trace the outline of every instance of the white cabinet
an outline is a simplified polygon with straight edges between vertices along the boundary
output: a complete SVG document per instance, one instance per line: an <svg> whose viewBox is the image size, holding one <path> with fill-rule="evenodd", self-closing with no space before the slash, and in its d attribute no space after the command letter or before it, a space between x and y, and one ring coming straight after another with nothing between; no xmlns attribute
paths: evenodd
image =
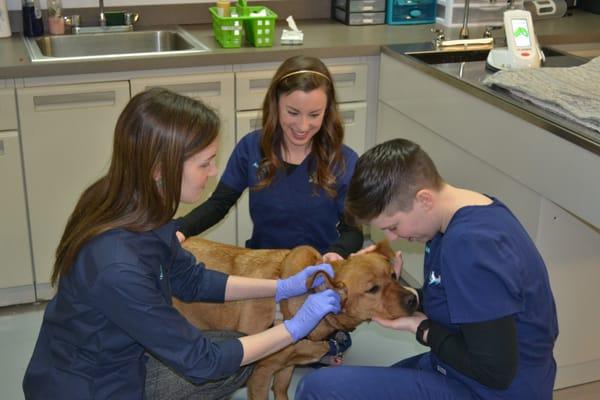
<svg viewBox="0 0 600 400"><path fill-rule="evenodd" d="M31 302L35 300L35 293L33 287L33 281L25 196L21 157L21 150L18 133L17 115L14 89L0 89L0 188L0 252L0 306L17 303Z"/></svg>
<svg viewBox="0 0 600 400"><path fill-rule="evenodd" d="M560 388L600 379L600 348L594 345L600 333L600 324L596 318L581 318L597 314L596 306L600 300L598 285L600 281L600 257L597 249L600 245L600 226L598 172L600 168L600 157L514 115L388 56L382 54L380 76L377 142L399 137L407 138L418 143L431 155L441 174L451 184L474 189L497 197L507 204L522 223L535 242L547 266L557 307L560 332L554 351L558 367L555 387ZM405 257L405 271L411 274L414 281L422 281L422 248L397 242Z"/></svg>
<svg viewBox="0 0 600 400"><path fill-rule="evenodd" d="M131 80L132 96L148 88L158 86L201 100L214 109L220 116L222 125L219 141L219 148L217 158L217 165L220 176L235 145L234 114L234 80L233 73L218 73L206 74L185 75L176 77L154 77L135 79ZM202 236L208 239L223 243L236 244L236 229L235 206L224 219L206 232ZM200 201L195 204L180 204L178 209L177 216L181 216L186 214L203 201L213 192L218 181L218 177L209 182Z"/></svg>
<svg viewBox="0 0 600 400"><path fill-rule="evenodd" d="M110 161L114 128L117 118L129 99L129 82L119 82L23 88L17 89L25 172L36 283L39 298L47 298L52 294L48 284L53 266L55 251L64 230L66 222L83 190L106 172Z"/></svg>
<svg viewBox="0 0 600 400"><path fill-rule="evenodd" d="M360 154L366 149L367 107L367 92L368 66L364 64L350 64L348 65L332 65L328 67L334 80L339 109L345 130L344 143ZM268 69L253 71L236 72L236 137L238 141L246 134L261 127L262 121L262 103L272 77L277 66L272 69ZM237 202L237 241L239 246L244 246L246 240L251 236L252 224L249 212L248 197L247 190Z"/></svg>

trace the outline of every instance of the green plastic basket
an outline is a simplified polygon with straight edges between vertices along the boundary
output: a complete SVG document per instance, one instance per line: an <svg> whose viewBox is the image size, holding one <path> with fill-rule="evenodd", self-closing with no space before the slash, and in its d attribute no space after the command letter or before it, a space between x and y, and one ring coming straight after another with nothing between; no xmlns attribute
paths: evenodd
<svg viewBox="0 0 600 400"><path fill-rule="evenodd" d="M243 18L240 12L238 17L223 17L219 16L217 7L208 7L212 15L212 28L216 39L223 48L238 48L242 46L243 30ZM230 11L237 11L235 7L230 7Z"/></svg>
<svg viewBox="0 0 600 400"><path fill-rule="evenodd" d="M269 47L273 46L275 35L275 27L277 16L273 11L265 7L259 6L245 6L245 2L241 2L236 6L229 7L231 14L236 16L223 17L219 16L217 7L209 7L212 17L212 22L213 32L216 39L223 48L238 48L242 46L244 32L247 43L255 47ZM252 16L251 13L257 13L265 9L266 16Z"/></svg>
<svg viewBox="0 0 600 400"><path fill-rule="evenodd" d="M277 16L274 12L266 7L258 6L239 7L244 17L244 28L246 36L246 41L251 45L255 47L269 47L273 46L275 35L275 28ZM266 10L266 16L251 16L251 13L257 13L263 10Z"/></svg>

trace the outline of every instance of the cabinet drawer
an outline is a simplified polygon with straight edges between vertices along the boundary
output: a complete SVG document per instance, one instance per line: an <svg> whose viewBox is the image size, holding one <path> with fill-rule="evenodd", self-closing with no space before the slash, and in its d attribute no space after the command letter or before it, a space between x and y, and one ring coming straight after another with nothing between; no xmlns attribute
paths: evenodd
<svg viewBox="0 0 600 400"><path fill-rule="evenodd" d="M32 270L30 252L26 210L21 161L21 154L18 135L16 131L12 132L0 132L0 184L2 188L0 196L0 253L2 259L0 263L0 288L16 287L33 284ZM1 298L0 305L4 305Z"/></svg>
<svg viewBox="0 0 600 400"><path fill-rule="evenodd" d="M261 109L265 94L275 71L273 70L264 70L260 71L254 71L240 72L236 73L236 109L239 111ZM338 65L328 66L334 80L337 97L338 102L350 102L366 100L367 90L367 64L357 64L355 65Z"/></svg>
<svg viewBox="0 0 600 400"><path fill-rule="evenodd" d="M14 89L10 88L11 89L0 89L0 131L5 130L18 130L17 115L15 97Z"/></svg>

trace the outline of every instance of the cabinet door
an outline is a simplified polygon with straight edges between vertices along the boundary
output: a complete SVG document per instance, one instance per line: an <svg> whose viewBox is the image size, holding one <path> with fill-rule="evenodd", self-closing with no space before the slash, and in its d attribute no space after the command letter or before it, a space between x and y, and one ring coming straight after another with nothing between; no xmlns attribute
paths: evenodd
<svg viewBox="0 0 600 400"><path fill-rule="evenodd" d="M0 291L0 306L14 303L34 301L33 281L25 200L20 147L17 132L13 131L0 132L0 185L2 189L0 197L1 202L0 209L0 254L2 258L0 262L0 289L27 286L24 290L14 291Z"/></svg>
<svg viewBox="0 0 600 400"><path fill-rule="evenodd" d="M219 177L209 182L200 201L195 204L180 204L176 216L183 216L206 199L213 191L235 145L234 110L234 82L233 73L219 73L215 74L200 74L175 77L157 77L131 80L132 95L152 87L162 87L202 101L217 111L221 119L222 124L217 159L217 166L219 170ZM236 244L236 213L234 207L222 221L204 233L202 237L222 243Z"/></svg>
<svg viewBox="0 0 600 400"><path fill-rule="evenodd" d="M27 192L29 204L30 223L35 271L36 284L41 285L37 293L43 297L50 295L45 285L49 280L54 260L54 254L68 218L83 190L105 173L110 161L114 128L117 118L129 99L129 82L104 83L26 88L17 89L20 118Z"/></svg>
<svg viewBox="0 0 600 400"><path fill-rule="evenodd" d="M345 103L339 104L339 109L344 127L344 143L355 151L360 155L365 151L367 114L367 107L366 102L357 102L353 103Z"/></svg>

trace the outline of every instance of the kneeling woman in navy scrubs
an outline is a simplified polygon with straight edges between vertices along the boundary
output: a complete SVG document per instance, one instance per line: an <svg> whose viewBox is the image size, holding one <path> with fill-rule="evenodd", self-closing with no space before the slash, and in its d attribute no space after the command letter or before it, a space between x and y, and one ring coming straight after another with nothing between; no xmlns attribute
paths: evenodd
<svg viewBox="0 0 600 400"><path fill-rule="evenodd" d="M480 193L450 185L442 179L431 159L420 146L408 140L396 139L375 146L360 157L348 191L346 209L357 220L382 229L390 240L401 238L425 243L424 262L424 283L420 293L422 312L394 320L375 320L383 326L416 334L416 339L431 350L388 367L348 367L326 368L305 376L296 393L295 400L338 399L387 399L402 400L435 399L478 400L482 399L529 400L551 400L556 370L553 349L558 333L557 315L547 269L534 243L518 220L500 200Z"/></svg>
<svg viewBox="0 0 600 400"><path fill-rule="evenodd" d="M317 269L331 270L329 265L312 266L285 280L266 280L230 276L208 269L180 246L172 218L180 201L189 203L197 201L209 177L216 176L215 156L217 151L220 122L215 113L200 102L162 89L153 89L134 96L124 110L116 125L112 160L107 174L85 190L71 215L57 250L51 283L58 284L57 294L47 306L36 346L24 378L23 387L26 399L173 399L199 395L206 399L226 397L244 383L250 368L241 368L302 338L328 313L339 311L339 297L331 290L311 295L295 317L262 333L238 338L228 337L214 340L187 322L171 305L171 295L186 301L222 301L274 296L278 300L306 293L305 276ZM147 359L152 371L146 376Z"/></svg>

